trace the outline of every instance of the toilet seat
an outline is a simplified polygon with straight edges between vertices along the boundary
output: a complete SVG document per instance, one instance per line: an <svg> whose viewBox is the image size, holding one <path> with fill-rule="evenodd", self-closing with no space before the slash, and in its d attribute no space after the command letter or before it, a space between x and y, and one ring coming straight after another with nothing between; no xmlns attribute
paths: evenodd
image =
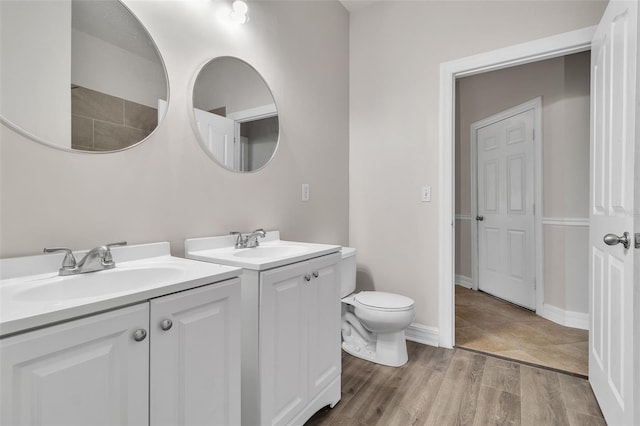
<svg viewBox="0 0 640 426"><path fill-rule="evenodd" d="M390 293L375 291L364 291L354 295L354 301L362 308L371 310L393 312L412 310L414 303L412 299L401 295Z"/></svg>

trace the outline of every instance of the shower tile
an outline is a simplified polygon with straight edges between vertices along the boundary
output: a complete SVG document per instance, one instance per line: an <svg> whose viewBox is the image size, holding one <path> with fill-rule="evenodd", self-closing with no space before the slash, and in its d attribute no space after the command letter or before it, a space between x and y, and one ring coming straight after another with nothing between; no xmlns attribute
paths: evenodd
<svg viewBox="0 0 640 426"><path fill-rule="evenodd" d="M128 128L101 121L95 121L94 126L94 145L97 150L116 150L125 148L134 144L145 138L148 133L143 130Z"/></svg>
<svg viewBox="0 0 640 426"><path fill-rule="evenodd" d="M94 147L93 142L93 120L88 118L72 115L72 138L71 145L73 149L86 150L93 150Z"/></svg>
<svg viewBox="0 0 640 426"><path fill-rule="evenodd" d="M96 91L82 87L77 87L71 90L72 98L72 114L75 115L118 124L124 125L124 100L119 98Z"/></svg>
<svg viewBox="0 0 640 426"><path fill-rule="evenodd" d="M150 133L152 131L157 127L158 121L158 113L157 109L144 105L128 101L124 101L124 125L128 127L145 130Z"/></svg>

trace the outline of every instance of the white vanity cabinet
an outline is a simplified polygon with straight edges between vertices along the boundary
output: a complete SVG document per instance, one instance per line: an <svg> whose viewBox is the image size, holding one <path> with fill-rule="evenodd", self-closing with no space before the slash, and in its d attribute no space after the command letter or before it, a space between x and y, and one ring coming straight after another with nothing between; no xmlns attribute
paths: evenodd
<svg viewBox="0 0 640 426"><path fill-rule="evenodd" d="M145 302L7 337L0 340L1 368L1 425L57 424L62 425L179 425L193 424L231 425L240 423L240 280L236 278L219 283L195 288L151 299Z"/></svg>
<svg viewBox="0 0 640 426"><path fill-rule="evenodd" d="M340 342L340 311L338 254L332 254L307 261L266 271L260 273L260 327L259 334L261 409L259 425L272 425L302 424L319 409L328 404L333 405L340 399L340 379L341 365Z"/></svg>
<svg viewBox="0 0 640 426"><path fill-rule="evenodd" d="M1 368L1 424L14 426L31 425L139 425L148 424L148 382L149 338L137 343L133 337L136 330L147 330L149 319L148 302L17 335L0 340Z"/></svg>
<svg viewBox="0 0 640 426"><path fill-rule="evenodd" d="M240 425L240 283L238 278L230 282L202 287L150 300L150 424L171 426L182 425Z"/></svg>
<svg viewBox="0 0 640 426"><path fill-rule="evenodd" d="M332 407L341 399L341 351L340 246L280 240L279 231L268 231L257 247L235 248L242 236L232 235L189 239L185 241L185 253L187 258L242 268L241 302L242 308L242 426L274 426L279 425L302 426L315 412L328 405Z"/></svg>

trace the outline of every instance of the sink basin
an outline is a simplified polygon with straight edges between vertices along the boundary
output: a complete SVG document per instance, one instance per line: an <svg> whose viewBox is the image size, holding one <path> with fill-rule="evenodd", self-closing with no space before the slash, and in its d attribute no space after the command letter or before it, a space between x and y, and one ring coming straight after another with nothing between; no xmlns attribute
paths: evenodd
<svg viewBox="0 0 640 426"><path fill-rule="evenodd" d="M183 274L183 270L176 267L155 266L149 267L141 267L117 268L104 271L67 276L56 276L31 280L25 289L16 291L13 297L17 300L28 301L51 301L86 298L118 293L132 290L142 282L148 282L154 285L163 282L175 281Z"/></svg>
<svg viewBox="0 0 640 426"><path fill-rule="evenodd" d="M185 240L185 256L191 259L238 267L255 271L262 271L286 265L337 252L340 250L340 246L321 244L280 240L279 231L268 231L264 238L259 239L259 246L254 248L235 249L236 236L232 235L219 236L189 239Z"/></svg>
<svg viewBox="0 0 640 426"><path fill-rule="evenodd" d="M232 256L244 258L279 258L292 256L304 253L309 250L302 246L284 245L275 245L273 246L261 246L254 248L243 249L234 252Z"/></svg>
<svg viewBox="0 0 640 426"><path fill-rule="evenodd" d="M50 254L0 259L0 337L46 325L142 302L170 294L235 278L241 274L240 269L218 264L199 262L171 256L169 242L113 247L112 254L117 267L107 270L67 276L59 276L58 271L63 259L63 254ZM82 256L85 252L77 252L76 257Z"/></svg>

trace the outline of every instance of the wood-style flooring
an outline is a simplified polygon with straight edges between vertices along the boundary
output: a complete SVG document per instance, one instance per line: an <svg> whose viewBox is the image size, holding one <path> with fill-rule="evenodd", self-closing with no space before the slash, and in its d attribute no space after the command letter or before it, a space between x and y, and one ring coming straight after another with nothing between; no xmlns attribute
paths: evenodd
<svg viewBox="0 0 640 426"><path fill-rule="evenodd" d="M332 409L321 409L305 425L374 425L389 426L422 425L444 426L451 425L565 425L574 426L606 425L588 382L580 378L464 350L436 348L408 341L409 363L399 368L382 366L342 353L342 400Z"/></svg>
<svg viewBox="0 0 640 426"><path fill-rule="evenodd" d="M584 376L588 376L588 331L562 326L539 316L534 313L478 291L474 291L455 285L455 296L456 346L471 349L512 359L565 371Z"/></svg>

